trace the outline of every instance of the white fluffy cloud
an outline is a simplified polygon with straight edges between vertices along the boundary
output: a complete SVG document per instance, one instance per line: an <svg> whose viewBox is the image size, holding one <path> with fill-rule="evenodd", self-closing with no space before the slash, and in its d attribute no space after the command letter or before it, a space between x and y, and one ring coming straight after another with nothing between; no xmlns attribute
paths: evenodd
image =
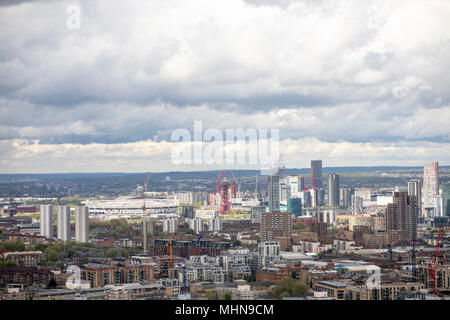
<svg viewBox="0 0 450 320"><path fill-rule="evenodd" d="M202 120L207 128L279 128L282 140L291 142L286 149L301 148L301 154L285 152L287 164L299 167L298 160L322 157L329 165L361 163L420 164L424 161L435 160L450 164L446 150L450 137L450 75L446 70L450 69L450 3L444 0L425 1L415 0L347 0L299 1L207 0L121 1L117 0L4 2L0 9L0 154L4 172L85 170L90 171L142 171L140 159L133 164L121 161L135 154L133 148L151 141L160 153L145 155L154 160L151 166L163 170L175 169L162 157L169 144L165 142L175 128L192 129L193 120ZM81 9L81 29L67 29L68 6L77 3ZM76 168L91 150L103 150L105 156ZM68 151L75 164L61 160ZM39 155L45 151L46 163Z"/></svg>

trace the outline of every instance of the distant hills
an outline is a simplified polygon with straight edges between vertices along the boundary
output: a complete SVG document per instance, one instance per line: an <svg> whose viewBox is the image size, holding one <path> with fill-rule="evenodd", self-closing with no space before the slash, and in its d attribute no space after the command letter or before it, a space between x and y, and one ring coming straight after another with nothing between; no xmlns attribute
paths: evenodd
<svg viewBox="0 0 450 320"><path fill-rule="evenodd" d="M103 173L62 173L40 174L0 174L0 179L26 179L29 177L39 179L47 179L52 177L62 179L110 178L114 177L133 178L131 177L139 178L143 176L146 177L147 173L131 173L109 172ZM323 174L334 173L359 173L382 172L403 172L407 171L416 172L422 172L423 166L365 166L367 167L323 167ZM172 179L212 179L218 176L219 170L209 170L207 171L182 171L156 172L151 174L151 180L162 180L169 176ZM310 175L310 168L285 168L284 171L286 175L297 174L301 174ZM233 170L234 176L255 176L260 174L260 170ZM440 166L440 170L450 170L450 166ZM224 170L229 178L232 178L231 170Z"/></svg>

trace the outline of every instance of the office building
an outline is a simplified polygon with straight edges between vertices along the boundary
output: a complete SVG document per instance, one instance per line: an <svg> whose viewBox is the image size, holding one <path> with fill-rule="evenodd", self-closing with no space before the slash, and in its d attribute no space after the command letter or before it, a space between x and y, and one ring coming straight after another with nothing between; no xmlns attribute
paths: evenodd
<svg viewBox="0 0 450 320"><path fill-rule="evenodd" d="M308 208L306 207L311 207L312 205L311 193L310 190L305 190L302 192L300 192L300 198L302 199L303 207Z"/></svg>
<svg viewBox="0 0 450 320"><path fill-rule="evenodd" d="M417 202L419 209L422 208L422 181L419 179L414 179L409 181L408 182L408 195L416 196Z"/></svg>
<svg viewBox="0 0 450 320"><path fill-rule="evenodd" d="M323 189L312 188L314 189L310 189L311 200L311 204L313 207L318 206L323 206L325 203L325 193Z"/></svg>
<svg viewBox="0 0 450 320"><path fill-rule="evenodd" d="M68 206L58 206L57 209L57 238L60 240L66 241L70 241L71 239L70 218L70 207Z"/></svg>
<svg viewBox="0 0 450 320"><path fill-rule="evenodd" d="M393 231L397 232L400 231L404 231L407 233L407 237L409 241L416 239L417 232L417 228L418 210L417 201L415 196L410 196L405 192L395 192L394 195L392 204L388 204L386 210L386 232Z"/></svg>
<svg viewBox="0 0 450 320"><path fill-rule="evenodd" d="M322 188L322 160L312 160L311 163L311 188Z"/></svg>
<svg viewBox="0 0 450 320"><path fill-rule="evenodd" d="M352 206L352 195L354 195L354 189L350 188L340 188L340 205L346 208L351 208Z"/></svg>
<svg viewBox="0 0 450 320"><path fill-rule="evenodd" d="M438 162L432 162L424 166L423 183L423 205L422 216L430 216L434 208L434 198L438 195L439 185L439 167Z"/></svg>
<svg viewBox="0 0 450 320"><path fill-rule="evenodd" d="M269 175L268 178L268 193L269 211L279 211L280 209L280 190L279 175L275 174L276 175Z"/></svg>
<svg viewBox="0 0 450 320"><path fill-rule="evenodd" d="M444 206L445 208L444 201L444 197L441 195L439 195L435 197L434 202L434 213L433 217L441 217L445 216Z"/></svg>
<svg viewBox="0 0 450 320"><path fill-rule="evenodd" d="M51 205L40 205L40 235L48 238L52 238L53 236L53 206Z"/></svg>
<svg viewBox="0 0 450 320"><path fill-rule="evenodd" d="M263 212L261 215L260 234L262 241L273 241L275 237L279 237L290 238L292 233L291 226L291 214L288 212L284 212L277 211L273 212Z"/></svg>
<svg viewBox="0 0 450 320"><path fill-rule="evenodd" d="M447 183L442 185L442 195L444 199L444 211L446 216L450 216L450 183Z"/></svg>
<svg viewBox="0 0 450 320"><path fill-rule="evenodd" d="M302 215L302 199L300 198L292 198L288 200L287 209L287 211L293 214L294 214L295 217L298 217Z"/></svg>
<svg viewBox="0 0 450 320"><path fill-rule="evenodd" d="M340 205L339 176L338 174L330 174L328 177L328 205L332 207L337 207Z"/></svg>
<svg viewBox="0 0 450 320"><path fill-rule="evenodd" d="M89 211L88 207L84 206L77 206L75 209L75 241L80 242L89 242Z"/></svg>

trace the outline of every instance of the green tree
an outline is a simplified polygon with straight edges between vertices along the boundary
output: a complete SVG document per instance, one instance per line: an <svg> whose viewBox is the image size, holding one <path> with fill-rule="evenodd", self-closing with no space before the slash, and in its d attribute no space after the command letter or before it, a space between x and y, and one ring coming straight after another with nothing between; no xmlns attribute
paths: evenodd
<svg viewBox="0 0 450 320"><path fill-rule="evenodd" d="M206 294L207 299L210 300L217 300L217 296L216 295L213 291L207 291Z"/></svg>
<svg viewBox="0 0 450 320"><path fill-rule="evenodd" d="M190 234L194 234L194 230L192 229L188 229L185 233L186 235Z"/></svg>
<svg viewBox="0 0 450 320"><path fill-rule="evenodd" d="M294 297L301 296L306 294L308 290L308 286L304 283L292 278L287 277L277 282L273 291L274 295L278 298L281 299L284 297Z"/></svg>
<svg viewBox="0 0 450 320"><path fill-rule="evenodd" d="M17 266L17 263L13 261L0 261L0 267L6 267Z"/></svg>
<svg viewBox="0 0 450 320"><path fill-rule="evenodd" d="M0 248L6 249L6 250L14 252L15 251L24 251L25 249L25 245L23 242L19 241L9 241L2 243L0 246Z"/></svg>
<svg viewBox="0 0 450 320"><path fill-rule="evenodd" d="M53 248L49 248L45 250L46 255L48 260L54 262L59 260L58 252L54 249Z"/></svg>
<svg viewBox="0 0 450 320"><path fill-rule="evenodd" d="M298 231L307 231L309 230L308 227L305 226L302 222L298 221L292 224L292 229Z"/></svg>
<svg viewBox="0 0 450 320"><path fill-rule="evenodd" d="M237 239L233 241L233 245L236 247L238 247L242 246L242 244L240 240Z"/></svg>
<svg viewBox="0 0 450 320"><path fill-rule="evenodd" d="M231 298L231 293L229 291L225 291L227 292L224 292L223 296L223 300L231 300L232 296Z"/></svg>
<svg viewBox="0 0 450 320"><path fill-rule="evenodd" d="M40 244L36 244L34 247L34 250L39 251L45 251L48 247L48 245L47 244L43 244L39 243Z"/></svg>

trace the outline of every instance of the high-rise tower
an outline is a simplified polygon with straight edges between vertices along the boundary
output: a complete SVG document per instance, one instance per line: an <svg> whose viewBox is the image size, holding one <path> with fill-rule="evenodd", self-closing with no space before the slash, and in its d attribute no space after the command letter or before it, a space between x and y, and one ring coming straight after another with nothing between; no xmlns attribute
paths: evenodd
<svg viewBox="0 0 450 320"><path fill-rule="evenodd" d="M280 184L279 177L278 173L273 175L269 175L268 178L268 192L269 212L278 211L280 210Z"/></svg>
<svg viewBox="0 0 450 320"><path fill-rule="evenodd" d="M311 188L322 188L322 160L311 160Z"/></svg>
<svg viewBox="0 0 450 320"><path fill-rule="evenodd" d="M409 241L416 239L418 211L417 201L415 196L411 196L406 193L408 192L394 192L393 203L388 203L386 210L386 231L407 231L407 236Z"/></svg>
<svg viewBox="0 0 450 320"><path fill-rule="evenodd" d="M70 241L71 240L70 219L70 207L68 206L58 206L57 209L57 238L60 240L66 241Z"/></svg>
<svg viewBox="0 0 450 320"><path fill-rule="evenodd" d="M339 181L339 175L337 174L330 174L328 177L328 202L329 206L334 207L335 207L339 206L340 202Z"/></svg>
<svg viewBox="0 0 450 320"><path fill-rule="evenodd" d="M48 238L52 238L53 236L53 207L50 203L49 205L40 205L40 235Z"/></svg>
<svg viewBox="0 0 450 320"><path fill-rule="evenodd" d="M434 198L438 195L439 185L439 169L438 162L427 163L424 167L423 184L423 197L424 201L423 206L423 213L424 215L432 211L434 207Z"/></svg>
<svg viewBox="0 0 450 320"><path fill-rule="evenodd" d="M75 212L75 238L77 242L89 242L89 212L88 207L82 206L77 206Z"/></svg>

